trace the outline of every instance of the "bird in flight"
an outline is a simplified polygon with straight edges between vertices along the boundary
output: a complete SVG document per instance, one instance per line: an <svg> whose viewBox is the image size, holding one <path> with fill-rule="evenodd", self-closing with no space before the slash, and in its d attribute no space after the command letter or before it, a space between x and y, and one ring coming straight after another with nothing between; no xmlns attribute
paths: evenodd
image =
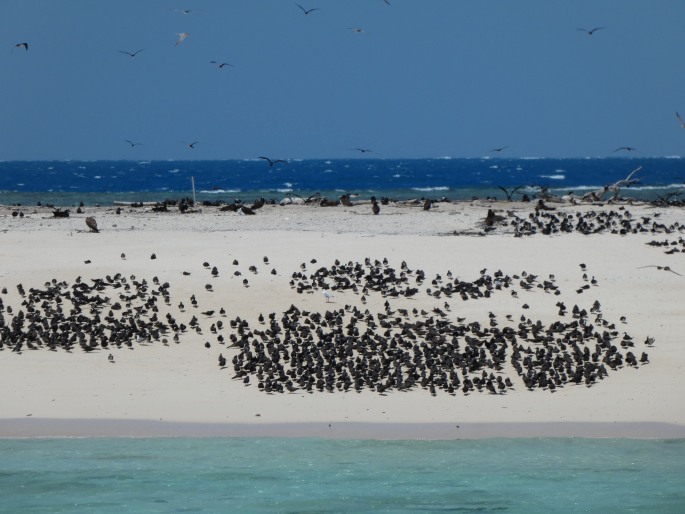
<svg viewBox="0 0 685 514"><path fill-rule="evenodd" d="M364 148L350 148L347 150L354 151L358 151L363 154L366 153L372 153L374 152L370 149Z"/></svg>
<svg viewBox="0 0 685 514"><path fill-rule="evenodd" d="M673 270L668 266L648 265L646 266L642 266L637 269L640 269L647 268L651 267L656 268L659 270L667 271L675 274L679 276L683 276L681 274Z"/></svg>
<svg viewBox="0 0 685 514"><path fill-rule="evenodd" d="M303 11L304 15L307 15L316 10L319 10L319 8L314 8L306 9L302 6L299 4L294 4L298 7Z"/></svg>
<svg viewBox="0 0 685 514"><path fill-rule="evenodd" d="M629 152L636 151L638 150L634 147L626 146L622 146L617 148L614 150L614 153L620 151L625 151Z"/></svg>
<svg viewBox="0 0 685 514"><path fill-rule="evenodd" d="M126 139L125 142L126 142L132 147L138 146L143 144L141 143L132 141L128 139Z"/></svg>
<svg viewBox="0 0 685 514"><path fill-rule="evenodd" d="M390 1L388 0L384 0L384 3L387 5L391 5Z"/></svg>
<svg viewBox="0 0 685 514"><path fill-rule="evenodd" d="M680 116L678 112L675 113L675 114L682 128L685 128L685 120L684 122L681 116Z"/></svg>
<svg viewBox="0 0 685 514"><path fill-rule="evenodd" d="M491 153L494 152L500 153L506 149L510 148L508 146L504 146L502 147L498 147L491 150L490 151Z"/></svg>
<svg viewBox="0 0 685 514"><path fill-rule="evenodd" d="M131 58L135 58L137 54L143 51L145 49L141 49L135 52L131 52L119 50L120 53L123 53L130 56Z"/></svg>
<svg viewBox="0 0 685 514"><path fill-rule="evenodd" d="M182 43L186 38L190 36L190 34L183 32L184 33L179 33L177 34L179 37L175 45L176 46Z"/></svg>
<svg viewBox="0 0 685 514"><path fill-rule="evenodd" d="M195 141L195 142L188 143L184 143L189 147L187 148L193 149L196 147L194 146L200 143L199 141Z"/></svg>
<svg viewBox="0 0 685 514"><path fill-rule="evenodd" d="M286 161L281 159L277 159L273 160L268 157L262 156L260 156L259 159L265 160L268 162L270 167L272 167L277 163L286 163Z"/></svg>
<svg viewBox="0 0 685 514"><path fill-rule="evenodd" d="M193 9L173 9L177 12L179 12L185 15L187 15L194 11Z"/></svg>
<svg viewBox="0 0 685 514"><path fill-rule="evenodd" d="M220 69L227 66L232 67L233 67L233 65L229 63L225 62L220 62L212 60L210 63L214 64Z"/></svg>
<svg viewBox="0 0 685 514"><path fill-rule="evenodd" d="M16 48L22 48L22 46L25 50L26 51L28 50L29 46L27 42L23 42L21 43L15 44L13 50Z"/></svg>
<svg viewBox="0 0 685 514"><path fill-rule="evenodd" d="M348 29L355 33L364 33L364 30L361 28L350 28Z"/></svg>
<svg viewBox="0 0 685 514"><path fill-rule="evenodd" d="M592 36L596 31L604 29L606 27L595 27L597 28L590 29L590 30L582 28L577 28L577 30L585 32L588 36Z"/></svg>

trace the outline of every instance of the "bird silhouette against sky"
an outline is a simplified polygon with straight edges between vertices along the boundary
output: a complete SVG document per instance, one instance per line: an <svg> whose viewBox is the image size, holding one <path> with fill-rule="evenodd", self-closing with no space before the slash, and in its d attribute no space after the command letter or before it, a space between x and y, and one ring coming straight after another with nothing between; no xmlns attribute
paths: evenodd
<svg viewBox="0 0 685 514"><path fill-rule="evenodd" d="M29 46L27 42L23 42L21 43L15 44L12 50L13 50L16 48L22 48L22 47L27 51Z"/></svg>
<svg viewBox="0 0 685 514"><path fill-rule="evenodd" d="M195 145L199 144L201 142L197 141L196 141L189 143L185 143L189 149L195 149Z"/></svg>
<svg viewBox="0 0 685 514"><path fill-rule="evenodd" d="M626 146L623 146L616 148L613 153L620 151L624 151L629 152L636 151L638 150L634 147Z"/></svg>
<svg viewBox="0 0 685 514"><path fill-rule="evenodd" d="M492 148L494 149L490 150L491 154L493 152L500 153L506 149L510 148L507 146L501 146L503 147Z"/></svg>
<svg viewBox="0 0 685 514"><path fill-rule="evenodd" d="M589 30L584 28L577 28L577 30L585 32L588 36L592 36L596 31L604 29L606 27L597 27Z"/></svg>
<svg viewBox="0 0 685 514"><path fill-rule="evenodd" d="M143 144L139 142L135 142L128 139L126 139L125 142L126 142L132 147L139 146Z"/></svg>
<svg viewBox="0 0 685 514"><path fill-rule="evenodd" d="M294 4L301 9L305 16L306 15L307 15L314 11L319 10L319 8L314 8L306 9L302 6L299 4Z"/></svg>
<svg viewBox="0 0 685 514"><path fill-rule="evenodd" d="M141 49L139 50L134 52L130 52L121 50L118 51L121 53L123 53L131 57L131 58L135 58L137 55L138 54L144 50L145 49Z"/></svg>
<svg viewBox="0 0 685 514"><path fill-rule="evenodd" d="M215 64L219 69L223 68L227 66L229 67L233 67L233 65L229 63L225 62L220 62L212 60L210 63Z"/></svg>
<svg viewBox="0 0 685 514"><path fill-rule="evenodd" d="M190 34L184 32L176 34L179 36L177 42L176 40L175 46L177 46L183 42L186 38L190 36Z"/></svg>
<svg viewBox="0 0 685 514"><path fill-rule="evenodd" d="M681 127L685 129L685 122L679 114L677 111L675 114L679 122Z"/></svg>

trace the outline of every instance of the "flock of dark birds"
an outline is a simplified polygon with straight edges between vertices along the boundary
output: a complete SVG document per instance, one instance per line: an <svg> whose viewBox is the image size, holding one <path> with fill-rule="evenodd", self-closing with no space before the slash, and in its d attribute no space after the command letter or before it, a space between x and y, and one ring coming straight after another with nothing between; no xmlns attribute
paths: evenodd
<svg viewBox="0 0 685 514"><path fill-rule="evenodd" d="M527 272L510 275L498 270L490 275L485 268L470 282L449 272L431 277L403 262L397 270L386 260L364 260L308 269L317 263L315 259L290 275L290 287L298 294L322 294L327 304L339 292L357 295L361 304L310 312L292 305L285 312L262 314L252 324L238 316L229 319L226 310L213 305L201 307L195 294L185 301L172 298L171 284L154 277L150 281L120 274L88 279L79 277L71 283L54 279L40 287L16 286L20 308L6 303L8 288L2 288L0 296L0 350L20 354L27 351L108 352L108 361L115 364L117 351L138 346L181 344L188 339L204 338L206 350L219 345L218 365L231 373L231 377L267 393L302 392L331 392L372 390L378 393L422 389L432 394L504 393L517 388L554 390L573 385L591 386L624 368L636 368L650 361L643 347L654 344L652 337L639 344L621 327L603 318L599 301L589 306L567 306L557 298L561 293L553 275L543 278ZM501 316L491 311L479 321L457 316L463 302L484 302L497 295L510 295L521 308L521 313ZM526 315L528 295L550 295L558 315L553 321L535 320ZM580 293L598 285L594 277L588 279L586 266L581 264ZM221 275L218 267L205 262L202 271L215 280ZM411 307L413 297L428 297L422 308ZM226 286L219 281L204 286L210 292ZM365 307L366 302L384 305L376 313ZM232 276L243 278L236 259ZM244 272L259 273L256 264Z"/></svg>

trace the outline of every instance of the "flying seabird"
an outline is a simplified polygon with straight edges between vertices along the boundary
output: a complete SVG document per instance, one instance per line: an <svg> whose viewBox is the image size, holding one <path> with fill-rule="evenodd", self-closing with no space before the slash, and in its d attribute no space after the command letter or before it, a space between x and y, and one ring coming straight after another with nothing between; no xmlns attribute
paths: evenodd
<svg viewBox="0 0 685 514"><path fill-rule="evenodd" d="M577 28L577 30L585 32L588 36L592 36L596 31L606 28L604 27L597 27L589 30L584 28Z"/></svg>
<svg viewBox="0 0 685 514"><path fill-rule="evenodd" d="M672 270L669 266L649 265L645 265L647 266L642 266L637 268L640 269L651 267L655 267L659 270L668 271L675 274L679 276L683 276L679 273Z"/></svg>
<svg viewBox="0 0 685 514"><path fill-rule="evenodd" d="M504 146L502 147L498 147L491 150L490 149L490 153L495 152L500 153L504 150L509 148L508 146Z"/></svg>
<svg viewBox="0 0 685 514"><path fill-rule="evenodd" d="M269 164L270 167L272 167L277 163L286 163L286 161L281 159L277 159L273 160L268 157L262 156L259 157L259 159L266 160Z"/></svg>
<svg viewBox="0 0 685 514"><path fill-rule="evenodd" d="M637 151L635 147L626 146L622 146L617 148L612 152L614 153L623 150L628 152Z"/></svg>
<svg viewBox="0 0 685 514"><path fill-rule="evenodd" d="M145 49L140 49L140 50L133 52L124 51L120 50L117 52L123 53L131 57L131 58L135 58L137 54L143 51Z"/></svg>
<svg viewBox="0 0 685 514"><path fill-rule="evenodd" d="M306 9L302 6L299 4L294 4L298 7L303 11L304 15L307 15L316 10L319 10L319 8L314 8Z"/></svg>
<svg viewBox="0 0 685 514"><path fill-rule="evenodd" d="M13 49L11 50L14 50L14 48L22 48L22 47L27 51L29 46L27 42L23 42L21 43L15 44Z"/></svg>
<svg viewBox="0 0 685 514"><path fill-rule="evenodd" d="M685 129L685 122L681 117L677 111L675 114L681 126L681 127Z"/></svg>
<svg viewBox="0 0 685 514"><path fill-rule="evenodd" d="M198 141L193 141L195 142L187 143L183 143L185 144L189 147L187 148L194 149L195 147L195 145L201 143Z"/></svg>
<svg viewBox="0 0 685 514"><path fill-rule="evenodd" d="M227 66L232 67L233 67L233 65L229 63L225 62L220 62L212 60L210 63L214 64L220 69Z"/></svg>
<svg viewBox="0 0 685 514"><path fill-rule="evenodd" d="M183 42L190 34L184 32L176 34L179 36L179 37L176 43L175 42L175 46L177 46Z"/></svg>
<svg viewBox="0 0 685 514"><path fill-rule="evenodd" d="M347 150L353 151L357 151L361 153L361 154L368 153L373 153L373 150L366 148L350 148Z"/></svg>
<svg viewBox="0 0 685 514"><path fill-rule="evenodd" d="M132 147L138 146L143 144L141 143L132 141L128 139L123 140L128 143Z"/></svg>
<svg viewBox="0 0 685 514"><path fill-rule="evenodd" d="M361 28L350 28L348 29L355 33L364 33L364 30Z"/></svg>

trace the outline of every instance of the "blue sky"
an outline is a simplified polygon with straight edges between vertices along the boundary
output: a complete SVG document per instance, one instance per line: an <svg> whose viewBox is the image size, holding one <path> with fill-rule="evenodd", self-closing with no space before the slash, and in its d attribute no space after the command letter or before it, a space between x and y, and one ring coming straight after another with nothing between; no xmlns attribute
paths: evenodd
<svg viewBox="0 0 685 514"><path fill-rule="evenodd" d="M299 0L297 4L317 10L306 15L290 0L4 0L0 25L0 59L2 63L0 160L85 159L225 159L267 156L274 158L336 158L357 156L350 148L367 147L380 158L481 157L496 147L510 147L498 155L552 157L616 156L615 147L634 146L641 156L668 156L685 154L685 132L674 115L679 110L685 117L685 3L681 0L389 0ZM606 27L589 36L577 28ZM182 44L174 45L181 32L191 34ZM143 50L134 59L120 52ZM217 68L210 60L234 65ZM28 51L13 45L27 41ZM131 148L126 139L143 144ZM200 141L192 150L185 144Z"/></svg>

